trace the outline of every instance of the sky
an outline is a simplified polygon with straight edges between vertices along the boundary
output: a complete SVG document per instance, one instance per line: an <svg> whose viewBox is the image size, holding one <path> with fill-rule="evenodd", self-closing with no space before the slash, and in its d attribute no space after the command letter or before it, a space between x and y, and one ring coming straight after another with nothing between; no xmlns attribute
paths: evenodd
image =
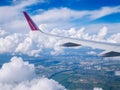
<svg viewBox="0 0 120 90"><path fill-rule="evenodd" d="M69 37L81 39L95 40L98 41L115 43L119 43L120 41L120 0L1 0L0 3L0 55L8 53L12 55L11 59L7 61L10 61L8 62L3 64L0 69L0 86L0 90L55 90L66 90L66 88L58 83L57 81L43 77L38 77L35 72L35 68L34 64L30 64L30 63L23 60L25 59L21 57L17 57L16 54L25 55L36 57L38 57L44 53L44 51L47 51L47 53L54 56L55 55L64 54L65 52L64 48L59 47L60 44L64 42L64 40L57 39L53 38L49 38L42 36L38 31L34 32L30 31L30 29L24 17L22 11L26 11L36 23L39 27L41 29L45 32L49 32L50 34L54 34ZM98 54L94 51L90 51L85 53L92 54ZM81 47L76 48L80 50ZM0 57L0 60L2 60L2 57ZM95 90L101 90L99 88Z"/></svg>
<svg viewBox="0 0 120 90"><path fill-rule="evenodd" d="M26 23L24 17L22 13L24 11L28 12L33 19L34 19L38 26L42 25L46 28L50 30L55 29L53 28L65 29L69 29L73 27L79 29L77 28L85 27L87 32L94 33L95 33L101 28L106 25L109 29L109 33L114 33L119 32L120 24L120 1L118 0L26 0L28 1L24 0L20 1L21 0L2 0L0 4L0 12L2 12L0 15L0 27L5 30L8 29L12 32L28 32L29 28Z"/></svg>

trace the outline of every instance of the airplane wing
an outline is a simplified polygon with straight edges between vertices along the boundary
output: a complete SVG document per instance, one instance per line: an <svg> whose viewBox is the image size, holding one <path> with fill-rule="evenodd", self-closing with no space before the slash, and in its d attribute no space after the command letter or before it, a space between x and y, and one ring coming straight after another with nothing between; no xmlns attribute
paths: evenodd
<svg viewBox="0 0 120 90"><path fill-rule="evenodd" d="M72 38L55 35L51 35L53 34L46 33L39 29L37 26L32 20L26 12L23 12L26 19L32 31L40 31L40 33L48 37L60 38L62 41L62 39L66 41L66 42L61 45L61 46L66 47L71 47L82 46L86 46L94 48L96 48L100 49L105 50L104 52L100 53L100 56L107 57L109 57L120 56L120 44L109 43L103 42L94 41L81 39Z"/></svg>

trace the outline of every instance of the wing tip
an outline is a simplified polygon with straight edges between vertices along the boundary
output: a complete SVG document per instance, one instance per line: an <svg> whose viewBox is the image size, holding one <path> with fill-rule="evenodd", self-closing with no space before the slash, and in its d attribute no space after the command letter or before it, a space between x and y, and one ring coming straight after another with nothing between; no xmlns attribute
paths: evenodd
<svg viewBox="0 0 120 90"><path fill-rule="evenodd" d="M27 13L28 12L23 11L24 17L25 15L26 20L30 27L32 31L38 31L39 29L37 26L30 17Z"/></svg>

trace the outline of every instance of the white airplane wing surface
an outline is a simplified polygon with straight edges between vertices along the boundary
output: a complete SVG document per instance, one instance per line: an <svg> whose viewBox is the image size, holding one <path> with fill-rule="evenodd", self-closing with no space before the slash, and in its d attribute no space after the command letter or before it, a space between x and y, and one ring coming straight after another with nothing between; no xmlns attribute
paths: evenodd
<svg viewBox="0 0 120 90"><path fill-rule="evenodd" d="M109 43L103 42L94 41L81 39L72 38L66 37L55 35L49 34L44 32L37 27L37 26L32 20L26 12L23 12L26 19L32 31L40 31L40 33L48 37L60 38L62 41L62 39L66 41L66 42L61 45L61 46L66 47L73 47L82 46L86 46L94 48L96 48L100 49L105 50L104 52L100 53L100 56L107 57L109 57L120 56L120 44Z"/></svg>

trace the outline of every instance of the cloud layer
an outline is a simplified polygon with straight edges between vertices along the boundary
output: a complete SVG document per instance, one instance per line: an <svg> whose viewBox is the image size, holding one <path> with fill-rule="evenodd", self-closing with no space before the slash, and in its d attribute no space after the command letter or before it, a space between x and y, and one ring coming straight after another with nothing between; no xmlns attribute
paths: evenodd
<svg viewBox="0 0 120 90"><path fill-rule="evenodd" d="M30 56L39 56L41 52L42 52L44 48L51 49L51 54L56 54L63 53L63 47L62 49L59 45L64 42L66 41L58 39L57 39L50 37L52 38L48 37L50 38L44 36L40 33L39 32L39 31L34 32L30 31L28 34L24 34L16 33L11 34L8 32L6 32L2 30L0 31L3 32L7 33L7 35L4 35L4 33L0 39L0 51L1 55L3 53L9 53L26 54ZM118 43L120 42L120 33L117 33L112 35L108 37L107 35L108 31L108 28L104 26L104 27L99 30L98 34L92 34L92 35L88 33L87 34L84 27L78 30L77 30L74 28L72 28L68 30L54 29L51 31L44 30L46 31L44 32L48 32L52 34L57 35L69 37L80 39L85 39L99 41L105 42Z"/></svg>
<svg viewBox="0 0 120 90"><path fill-rule="evenodd" d="M28 62L24 62L22 58L18 57L13 57L9 63L7 63L3 64L2 68L0 70L0 90L67 90L64 87L57 82L51 79L48 79L44 77L37 77L36 73L35 72L35 68L33 64L29 64Z"/></svg>

